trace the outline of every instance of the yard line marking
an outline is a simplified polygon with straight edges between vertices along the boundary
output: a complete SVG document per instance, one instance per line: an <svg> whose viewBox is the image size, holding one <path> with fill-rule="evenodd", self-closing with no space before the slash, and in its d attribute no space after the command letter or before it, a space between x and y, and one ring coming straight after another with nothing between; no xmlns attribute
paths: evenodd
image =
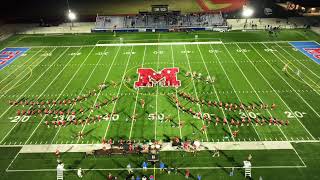
<svg viewBox="0 0 320 180"><path fill-rule="evenodd" d="M318 83L315 82L308 76L299 68L292 63L290 64L293 66L297 69L307 78L313 83L318 87L316 88L320 88L320 85L319 87ZM279 56L272 52L274 56L275 56L285 65L286 63L279 58ZM302 78L301 78L303 82L305 82L311 89L315 89L313 87ZM286 58L288 57L286 57L281 53L279 53L280 55L281 56L289 62L292 62ZM289 65L288 67L290 70L294 71ZM262 44L266 47L268 47L264 44ZM306 68L310 71L307 67ZM320 95L319 92L318 94Z"/></svg>
<svg viewBox="0 0 320 180"><path fill-rule="evenodd" d="M307 103L301 95L295 91L287 81L279 75L279 73L275 71L275 69L268 63L271 68L287 83L291 88L291 90L292 88L304 102L316 113L318 117L320 117L318 113L311 107L309 103ZM314 139L314 138L311 134L301 122L298 118L297 119L299 122L309 134ZM319 95L320 95L319 92L312 88L312 86L311 86L306 82L302 79L309 87ZM272 52L274 55L275 56L282 62L283 62L276 54ZM266 46L264 43L263 45L266 47Z"/></svg>
<svg viewBox="0 0 320 180"><path fill-rule="evenodd" d="M109 77L109 75L111 68L113 65L115 61L115 60L118 56L119 52L121 48L122 47L118 47L117 53L116 54L113 58L112 62L109 68L106 76L103 81L104 82L106 82L108 77ZM102 90L100 89L99 93L98 93L97 97L94 102L92 106L93 109L96 104L100 95ZM81 132L82 134L87 124L87 122L85 122L85 123L82 129L81 128ZM80 139L80 135L77 141L78 144L80 140ZM92 112L91 110L88 116L89 118ZM111 120L112 122L112 116L110 120L109 119L109 124ZM121 85L123 81L123 80L122 78ZM131 54L130 55L131 57ZM125 73L124 74L125 76Z"/></svg>
<svg viewBox="0 0 320 180"><path fill-rule="evenodd" d="M178 106L178 104L176 104L177 109L177 113L178 117L179 127L180 139L182 139L182 126L180 126L181 122L180 114L180 110ZM172 44L170 47L171 47L171 57L173 61L172 64L173 62L173 67L175 67L175 60L173 50ZM178 92L176 88L175 89L175 93L176 97L178 97L178 93L176 92Z"/></svg>
<svg viewBox="0 0 320 180"><path fill-rule="evenodd" d="M140 89L139 87L136 93L134 108L132 117L136 117L135 116L137 105L138 97ZM132 119L129 136L129 140L131 140L132 132L135 119L136 118L132 118ZM145 46L144 51L142 62L142 67L144 66L145 58L145 57L147 46Z"/></svg>
<svg viewBox="0 0 320 180"><path fill-rule="evenodd" d="M207 72L210 77L210 81L211 80L211 76L209 71L205 62L201 51L199 47L199 45L197 45L197 48L200 53L200 56ZM212 82L211 85L214 90L214 92L218 101L220 102L220 99L218 95L214 84ZM235 140L232 133L231 129L229 125L229 123L227 120L227 125L230 132L230 134L233 140ZM225 119L226 117L224 108L222 108L222 112ZM197 98L198 100L198 97Z"/></svg>
<svg viewBox="0 0 320 180"><path fill-rule="evenodd" d="M117 93L116 97L118 97L114 103L114 105L112 109L112 113L110 114L114 114L115 109L118 101L119 100L119 96L122 86L124 82L125 76L126 75L128 66L131 59L132 53L130 53L128 58L126 66L121 80L120 86ZM112 120L110 119L103 138L105 139L108 131L110 127L111 123ZM133 47L132 45L130 52L132 52L133 48Z"/></svg>
<svg viewBox="0 0 320 180"><path fill-rule="evenodd" d="M215 166L211 167L182 167L176 168L181 170L190 169L209 170L222 169L233 169L231 168L238 169L244 169L244 167L234 166L235 167L229 166L224 167L220 166L213 167ZM307 168L307 166L253 166L250 168L255 169L288 169L295 168L293 169L303 168ZM8 172L51 172L55 172L58 170L54 169L9 169L5 171ZM100 168L98 169L81 169L84 171L124 171L128 169L126 168L118 168L110 169L104 168ZM65 171L76 171L79 169L65 169ZM134 170L143 170L143 168L131 168ZM154 168L158 170L161 168Z"/></svg>
<svg viewBox="0 0 320 180"><path fill-rule="evenodd" d="M96 64L96 65L93 70L92 70L85 83L81 90L78 94L78 96L81 95L84 89L89 81L89 80L93 74L93 73L95 70L97 66L100 62L101 61L103 56L101 56ZM51 143L53 142L59 133L61 129L61 125L58 130L52 140ZM93 48L92 49L87 56L84 61L86 61L92 53L95 48L95 47ZM74 105L73 103L70 109L73 109ZM105 48L104 51L105 52L108 48ZM76 94L75 96L77 96Z"/></svg>
<svg viewBox="0 0 320 180"><path fill-rule="evenodd" d="M7 167L6 170L7 172L8 170L16 159L20 153L19 154L20 150L19 149L19 151L13 159Z"/></svg>
<svg viewBox="0 0 320 180"><path fill-rule="evenodd" d="M155 135L154 139L157 140L157 130L158 114L158 97L159 89L159 85L157 85L156 96L156 117L154 125L155 123L155 132L154 130L155 134L153 135ZM158 71L159 65L159 61L160 57L158 52L157 55L157 73ZM159 43L160 36L160 32L158 35L158 41ZM159 52L159 46L158 44L157 49Z"/></svg>
<svg viewBox="0 0 320 180"><path fill-rule="evenodd" d="M123 43L107 44L96 44L96 46L151 46L158 45L156 46L165 45L163 46L172 45L187 45L204 44L220 44L223 42L219 41L210 41L206 42L165 42L149 43Z"/></svg>
<svg viewBox="0 0 320 180"><path fill-rule="evenodd" d="M107 79L111 70L111 68L112 68L116 58L117 58L119 52L121 48L122 47L118 47L116 54L113 58L112 62L105 77L104 81L105 83ZM92 108L94 108L96 103L97 103L97 102L102 90L100 88L100 90L92 106ZM83 133L84 130L87 124L87 122L85 122L84 126L80 132ZM91 117L90 116L92 112L91 110L89 114L87 117ZM77 141L77 144L80 140L80 136ZM109 121L110 121L113 119L111 118Z"/></svg>
<svg viewBox="0 0 320 180"><path fill-rule="evenodd" d="M17 69L16 67L14 71L13 71L3 79L0 81L0 83L1 83L13 74L19 69L22 67L24 67L24 65L20 65ZM36 53L26 60L22 60L27 62L31 60L32 60L34 56L35 56L43 50L43 48L41 48L41 49L36 52ZM36 60L29 65L26 67L29 67L34 63L36 62ZM18 76L22 73L21 71ZM11 66L15 66L16 65L11 65ZM10 66L10 64L8 65ZM1 90L2 92L2 89Z"/></svg>
<svg viewBox="0 0 320 180"><path fill-rule="evenodd" d="M307 167L304 161L303 160L294 147L293 148L293 149L296 154L300 160L303 164L303 165Z"/></svg>
<svg viewBox="0 0 320 180"><path fill-rule="evenodd" d="M284 101L277 91L275 91L271 84L269 82L259 70L253 63L251 63L255 68L257 71L263 78L268 85L272 88L275 93L283 103L288 109L291 113L293 112L286 102ZM299 121L309 135L314 139L316 139L313 136L305 127L296 116L295 119ZM267 62L265 58L250 44L249 44L259 55L263 59ZM272 66L268 63L271 68L282 78L278 73L278 72L275 71ZM248 58L248 57L244 52L244 54L247 58L248 59L250 60L250 58ZM294 90L286 81L285 82ZM237 46L239 47L238 44ZM297 91L296 93L298 94ZM301 95L300 97L302 98Z"/></svg>
<svg viewBox="0 0 320 180"><path fill-rule="evenodd" d="M64 70L67 66L65 66L55 77L46 88L46 89L41 92L43 93L39 96L40 98L55 81ZM26 145L30 139L31 139L33 135L42 123L42 122L46 117L45 115L40 121L34 130L29 137L25 142ZM65 90L70 83L72 79L70 79L66 86L64 88L61 92L59 96L57 97L56 101L58 101L58 100ZM69 60L67 64L71 62L76 56L72 56L70 60ZM55 105L51 104L53 105L50 105L49 109L50 109ZM82 48L82 47L77 50L78 53Z"/></svg>
<svg viewBox="0 0 320 180"><path fill-rule="evenodd" d="M25 92L21 94L17 100L18 100L32 87L50 68L50 67L44 71L29 87L24 91ZM3 138L0 143L1 144L4 140L11 132L17 125L19 123L16 123ZM6 111L1 114L0 118L1 120L2 116L4 116L4 114L5 114L14 106L12 105L10 106L6 109ZM56 57L56 59L53 63L53 64L63 56L69 48L68 48L62 53L61 54L57 59ZM43 58L45 59L48 57ZM52 51L53 52L55 49Z"/></svg>
<svg viewBox="0 0 320 180"><path fill-rule="evenodd" d="M14 89L17 84L26 77L29 73L24 73L24 72L29 70L28 67L25 69L14 78L12 82L14 82L14 83L12 86L11 83L11 82L7 84L3 87L0 89L1 93L3 90L4 92L2 95L6 95L6 94L11 91L10 90ZM40 59L43 57L40 56L36 58L35 62L32 63L36 63L37 62L39 63L38 64L31 69L32 70L34 69L44 61L44 59L47 59L45 58L44 58L39 62L38 61L38 59ZM10 85L11 85L10 87L9 89L5 90L4 89L8 86ZM23 75L23 77L20 77L20 75ZM54 51L53 49L52 53ZM2 96L0 98L1 100ZM19 80L16 80L17 79Z"/></svg>
<svg viewBox="0 0 320 180"><path fill-rule="evenodd" d="M261 58L267 62L267 63L280 78L293 90L295 89L279 74L279 72L274 69L274 67L261 55L250 43L250 45L259 55L259 56L263 57ZM320 116L314 109L300 94L295 91L295 92L305 103L306 104L309 106L312 111L314 111L315 115L316 114L319 118ZM279 57L275 55L278 59L279 59ZM307 85L309 84L307 83L306 83ZM318 91L317 94L319 94ZM266 47L264 44L263 45Z"/></svg>
<svg viewBox="0 0 320 180"><path fill-rule="evenodd" d="M197 101L198 100L199 100L198 94L196 90L196 87L194 82L194 78L191 76L193 86ZM189 57L187 53L185 53L188 63L190 72L192 72L191 66L190 63ZM207 129L204 129L205 137L206 135L206 140L208 141ZM198 108L201 114L202 114L202 110L200 105L199 104L198 102L197 104ZM232 135L232 134L231 130L229 126L230 125L228 125L231 135ZM185 44L184 46L184 50L187 51ZM202 124L205 125L203 118L202 120ZM234 140L234 137L232 136L233 140Z"/></svg>
<svg viewBox="0 0 320 180"><path fill-rule="evenodd" d="M232 88L236 95L238 100L240 101L238 102L242 102L242 101L239 96L234 87L228 75L225 70L225 69L221 63L219 63L221 67L229 82ZM261 140L260 136L257 131L254 125L253 124L252 122L251 125L256 133L259 139L260 140ZM220 61L220 60L217 54L215 52L213 53L218 61ZM248 112L246 108L245 110L244 110L248 118L249 117L250 117ZM229 51L227 50L229 55L230 55L233 60L234 60L234 59ZM236 61L234 61L238 68L239 68L238 63L237 65ZM224 48L227 49L225 45L224 44ZM211 44L210 47L212 49L213 49ZM257 92L254 89L252 90L255 92ZM241 69L240 71L242 72ZM244 75L243 73L242 75ZM250 141L250 138L249 139Z"/></svg>
<svg viewBox="0 0 320 180"><path fill-rule="evenodd" d="M244 76L247 81L256 94L260 101L263 102L263 101L260 96L259 96L250 82L244 74L243 72L238 65L237 63L237 66L241 72ZM274 89L273 88L265 78L262 74L252 62L251 63L253 66L257 71L269 85L274 91L274 92L278 94ZM282 134L286 139L287 140L288 140L287 136L285 134L282 130L278 124L277 126L278 128ZM243 52L242 53L250 62L250 58ZM274 117L273 116L269 110L267 110L267 111L270 116L270 117ZM225 47L227 50L229 54L231 54L229 50ZM241 47L237 44L236 44L239 49ZM232 55L232 58L235 62L235 60ZM279 97L280 99L281 97L279 95L278 95ZM252 46L251 43L250 45Z"/></svg>
<svg viewBox="0 0 320 180"><path fill-rule="evenodd" d="M293 93L294 91L301 92L306 92L302 94L311 93L320 92L320 90L307 90L299 89L297 90L274 90L277 91L279 93ZM246 94L245 91L239 91L229 90L229 93L239 93ZM54 97L60 95L58 94L45 94L47 95L43 95L43 97L50 97L48 96ZM121 93L121 95L126 96L131 96L137 94L135 93ZM2 95L0 96L9 97L19 97L20 95L21 94L17 94L15 95ZM214 94L214 92L207 91L205 92L198 92L198 94ZM261 94L262 93L274 93L274 91L270 90L266 90L264 91L260 91ZM104 95L111 96L116 95L116 93L104 93ZM176 93L171 92L169 93L161 93L161 95L172 95ZM155 95L155 93L139 93L142 95ZM39 95L35 95L27 94L29 95L25 95L25 97L35 97ZM221 94L225 94L225 91L218 91L220 90L216 91ZM249 91L248 93L252 94L256 93L254 91ZM76 96L79 94L70 94L70 96ZM64 94L61 96L69 96L68 94ZM190 92L190 94L193 94L195 92ZM259 91L257 91L258 92L259 94Z"/></svg>
<svg viewBox="0 0 320 180"><path fill-rule="evenodd" d="M320 78L320 76L319 76L315 73L302 63L295 57L282 47L278 44L276 42L275 44L279 47L284 51L296 61L307 69L318 78ZM312 62L314 62L313 60Z"/></svg>

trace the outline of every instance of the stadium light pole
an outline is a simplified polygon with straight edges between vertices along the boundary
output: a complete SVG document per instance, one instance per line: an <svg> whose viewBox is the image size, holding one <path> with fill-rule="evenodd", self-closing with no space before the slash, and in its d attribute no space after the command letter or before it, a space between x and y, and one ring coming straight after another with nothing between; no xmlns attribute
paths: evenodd
<svg viewBox="0 0 320 180"><path fill-rule="evenodd" d="M71 23L70 27L70 31L72 29L74 20L76 20L76 14L69 9L68 12L68 19L69 19Z"/></svg>
<svg viewBox="0 0 320 180"><path fill-rule="evenodd" d="M245 5L243 7L242 15L246 20L246 22L244 28L244 30L247 25L247 19L251 17L254 13L254 10L251 8Z"/></svg>
<svg viewBox="0 0 320 180"><path fill-rule="evenodd" d="M254 10L252 8L245 6L243 6L242 16L246 18L247 18L251 17L254 13Z"/></svg>

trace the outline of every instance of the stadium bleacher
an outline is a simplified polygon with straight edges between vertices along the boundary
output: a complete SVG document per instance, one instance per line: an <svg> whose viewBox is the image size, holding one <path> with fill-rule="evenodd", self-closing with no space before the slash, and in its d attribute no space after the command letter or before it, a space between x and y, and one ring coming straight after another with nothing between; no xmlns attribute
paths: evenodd
<svg viewBox="0 0 320 180"><path fill-rule="evenodd" d="M157 28L161 29L182 28L188 28L196 27L201 28L210 27L227 26L226 21L223 17L221 13L215 14L204 13L198 14L188 14L184 15L171 13L172 14L140 14L132 16L97 16L95 26L93 30L112 30L140 28Z"/></svg>

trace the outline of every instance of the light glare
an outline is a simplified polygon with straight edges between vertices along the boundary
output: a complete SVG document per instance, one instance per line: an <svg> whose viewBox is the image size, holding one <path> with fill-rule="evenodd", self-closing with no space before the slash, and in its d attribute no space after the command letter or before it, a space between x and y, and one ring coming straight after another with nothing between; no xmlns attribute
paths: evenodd
<svg viewBox="0 0 320 180"><path fill-rule="evenodd" d="M69 9L68 18L72 21L76 19L76 14L74 13L70 10Z"/></svg>
<svg viewBox="0 0 320 180"><path fill-rule="evenodd" d="M254 11L253 9L248 7L244 7L243 10L242 16L243 15L245 17L251 17L253 15Z"/></svg>

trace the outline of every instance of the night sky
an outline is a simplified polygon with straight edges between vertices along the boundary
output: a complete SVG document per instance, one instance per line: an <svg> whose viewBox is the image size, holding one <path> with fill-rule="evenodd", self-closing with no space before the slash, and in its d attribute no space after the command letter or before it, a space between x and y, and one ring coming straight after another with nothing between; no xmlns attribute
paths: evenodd
<svg viewBox="0 0 320 180"><path fill-rule="evenodd" d="M47 17L55 17L64 16L67 9L67 5L66 0L5 0L1 2L0 9L0 17L4 18L25 17L38 17L42 16ZM96 4L99 8L99 4L109 1L115 3L118 1L112 0L69 0L70 6L76 9L82 9L79 11L85 11L85 9L90 7L92 11L87 14L88 15L96 16L94 15L97 13L93 13ZM316 6L320 7L320 0L290 0L295 1L306 4L306 6ZM256 4L262 6L266 4L270 4L270 0L249 0L252 4ZM273 0L276 2L286 2L286 0ZM119 2L123 0L118 0ZM131 0L134 1L136 0Z"/></svg>

